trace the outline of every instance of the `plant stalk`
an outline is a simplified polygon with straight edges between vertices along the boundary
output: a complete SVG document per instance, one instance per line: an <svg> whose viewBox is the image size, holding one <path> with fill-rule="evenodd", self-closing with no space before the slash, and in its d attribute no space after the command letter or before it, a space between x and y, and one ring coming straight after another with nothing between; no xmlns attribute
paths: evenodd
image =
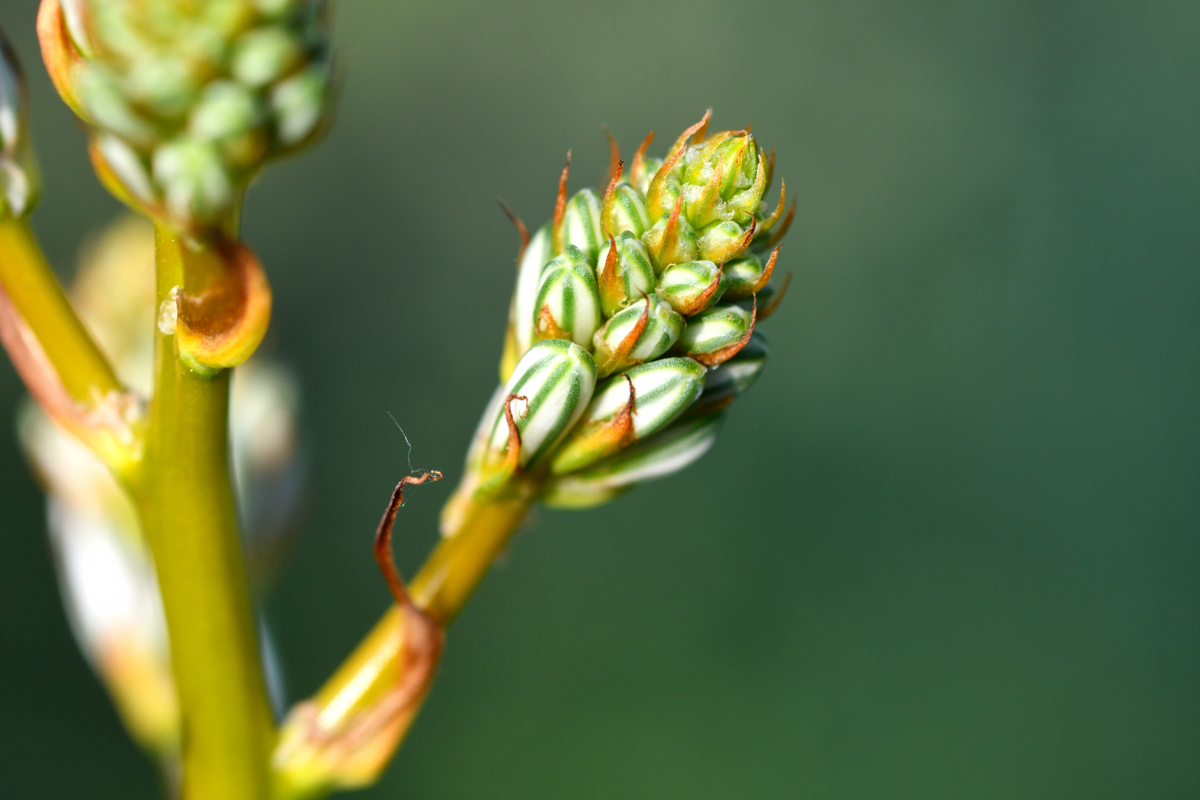
<svg viewBox="0 0 1200 800"><path fill-rule="evenodd" d="M172 665L183 717L182 788L183 800L267 800L270 796L269 758L275 734L264 684L237 523L228 452L229 369L206 378L191 371L177 358L173 334L158 330L155 347L155 389L150 408L145 467L135 491L144 529L154 556L170 638ZM157 300L161 307L173 287L183 285L183 275L192 252L168 231L156 225Z"/></svg>
<svg viewBox="0 0 1200 800"><path fill-rule="evenodd" d="M121 386L112 368L72 308L52 269L47 262L27 220L10 218L0 222L0 283L13 305L35 336L66 390L79 403L89 405L111 392L120 391Z"/></svg>

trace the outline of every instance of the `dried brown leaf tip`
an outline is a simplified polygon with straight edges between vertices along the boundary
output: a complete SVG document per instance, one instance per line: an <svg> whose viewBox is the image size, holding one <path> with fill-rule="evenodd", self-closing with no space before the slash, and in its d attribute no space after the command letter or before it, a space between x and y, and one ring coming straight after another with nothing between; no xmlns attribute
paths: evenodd
<svg viewBox="0 0 1200 800"><path fill-rule="evenodd" d="M441 479L441 473L434 471L416 477L406 476L396 485L375 536L374 555L398 605L396 613L386 619L316 697L296 705L282 725L272 764L277 777L297 796L311 796L333 789L348 789L366 786L378 779L408 730L430 688L444 644L444 631L427 615L412 603L392 559L391 540L396 515L403 502L404 487Z"/></svg>
<svg viewBox="0 0 1200 800"><path fill-rule="evenodd" d="M571 151L568 150L565 164L560 176L552 222L552 243L554 254L560 253L563 248L563 237L562 226L566 208L567 196L567 189L571 160Z"/></svg>
<svg viewBox="0 0 1200 800"><path fill-rule="evenodd" d="M527 228L521 219L500 197L496 199L506 217L510 220L516 228L521 240L521 244L518 253L516 261L518 268L531 238Z"/></svg>

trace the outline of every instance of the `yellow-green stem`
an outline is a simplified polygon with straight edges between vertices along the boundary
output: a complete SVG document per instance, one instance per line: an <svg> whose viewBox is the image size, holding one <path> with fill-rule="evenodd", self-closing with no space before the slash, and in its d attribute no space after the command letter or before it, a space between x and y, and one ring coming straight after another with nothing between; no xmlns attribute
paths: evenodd
<svg viewBox="0 0 1200 800"><path fill-rule="evenodd" d="M269 758L275 734L265 690L238 529L228 458L228 411L230 372L226 369L207 379L187 369L176 356L173 334L156 332L155 394L151 402L145 466L136 490L143 526L155 560L170 637L172 664L183 716L183 800L265 800L270 797ZM190 252L166 230L156 228L157 296L160 306L174 286L181 285Z"/></svg>
<svg viewBox="0 0 1200 800"><path fill-rule="evenodd" d="M121 386L111 367L75 313L39 246L27 220L22 218L0 221L0 282L15 307L34 334L65 388L78 403L90 404L110 392L120 390Z"/></svg>

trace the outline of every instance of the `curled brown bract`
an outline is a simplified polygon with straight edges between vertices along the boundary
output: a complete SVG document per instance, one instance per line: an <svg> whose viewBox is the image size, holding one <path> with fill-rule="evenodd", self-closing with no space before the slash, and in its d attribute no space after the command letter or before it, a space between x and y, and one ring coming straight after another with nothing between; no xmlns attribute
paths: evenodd
<svg viewBox="0 0 1200 800"><path fill-rule="evenodd" d="M778 254L782 246L777 246L770 256L759 279L751 286L751 293L756 294L764 288L770 280L774 271ZM773 299L772 305L775 303Z"/></svg>
<svg viewBox="0 0 1200 800"><path fill-rule="evenodd" d="M639 184L645 177L645 154L654 137L654 131L650 131L636 151L631 164L631 177L634 182Z"/></svg>
<svg viewBox="0 0 1200 800"><path fill-rule="evenodd" d="M778 244L787 233L794 219L796 212L796 202L794 199L792 204L780 227L775 230L763 245L762 250L770 249Z"/></svg>
<svg viewBox="0 0 1200 800"><path fill-rule="evenodd" d="M438 481L442 479L441 471L433 470L418 477L406 476L402 478L393 491L391 498L376 532L373 549L375 559L394 599L399 606L412 605L394 560L391 547L392 535L396 516L404 501L403 490L406 485L419 485L431 480Z"/></svg>
<svg viewBox="0 0 1200 800"><path fill-rule="evenodd" d="M178 351L203 367L218 369L232 367L244 362L260 344L269 324L272 300L271 290L261 265L253 252L240 241L226 237L216 242L209 252L185 256L184 284L178 296L178 324L175 332Z"/></svg>

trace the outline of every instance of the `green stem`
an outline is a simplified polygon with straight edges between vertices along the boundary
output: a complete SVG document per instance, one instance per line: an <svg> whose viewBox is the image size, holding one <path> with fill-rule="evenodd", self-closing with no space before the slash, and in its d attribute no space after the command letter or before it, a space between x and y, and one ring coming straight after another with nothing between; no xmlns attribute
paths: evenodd
<svg viewBox="0 0 1200 800"><path fill-rule="evenodd" d="M120 384L107 360L77 317L25 219L9 219L0 222L0 283L16 309L34 334L65 388L76 401L89 405L110 392L122 390Z"/></svg>
<svg viewBox="0 0 1200 800"><path fill-rule="evenodd" d="M145 467L135 491L144 529L154 556L169 631L172 662L183 718L183 798L190 800L264 800L270 796L269 757L275 734L264 685L237 524L228 455L229 369L207 378L188 370L176 355L173 335L156 332L155 392L151 402ZM156 228L157 298L161 306L172 287L182 285L187 262L193 256L180 241L161 228Z"/></svg>

